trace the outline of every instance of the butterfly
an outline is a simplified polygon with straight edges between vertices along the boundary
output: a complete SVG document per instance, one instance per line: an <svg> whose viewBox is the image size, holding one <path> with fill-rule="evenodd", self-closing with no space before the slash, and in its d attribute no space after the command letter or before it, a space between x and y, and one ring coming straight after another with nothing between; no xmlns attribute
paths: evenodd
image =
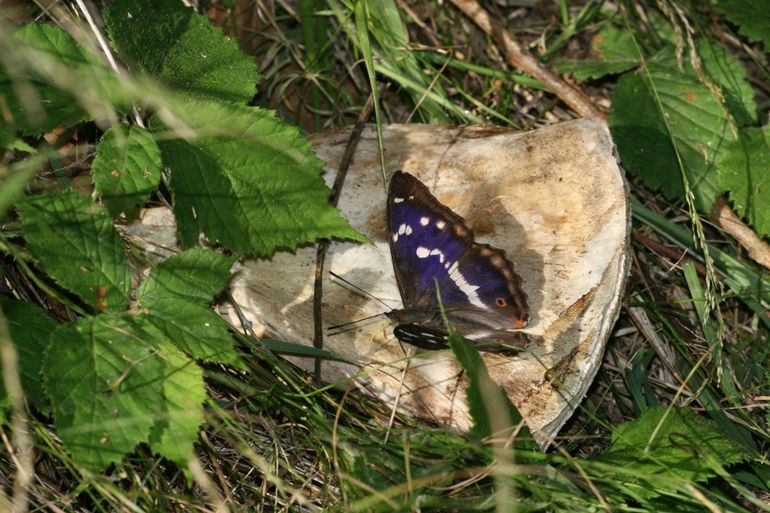
<svg viewBox="0 0 770 513"><path fill-rule="evenodd" d="M391 178L387 198L387 224L391 254L397 283L404 308L393 310L386 315L397 323L393 334L403 342L426 349L448 348L448 334L442 317L437 292L441 298L441 304L449 322L468 339L473 341L480 350L503 353L523 349L529 340L524 333L512 331L527 326L530 317L527 296L522 287L522 280L504 251L489 245L475 242L473 233L463 218L438 201L424 184L408 172L396 171Z"/></svg>

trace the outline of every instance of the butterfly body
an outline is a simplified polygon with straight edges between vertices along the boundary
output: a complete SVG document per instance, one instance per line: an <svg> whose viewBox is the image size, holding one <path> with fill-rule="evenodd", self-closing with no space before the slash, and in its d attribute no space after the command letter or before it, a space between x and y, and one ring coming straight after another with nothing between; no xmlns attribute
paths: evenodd
<svg viewBox="0 0 770 513"><path fill-rule="evenodd" d="M421 347L433 349L447 346L441 307L449 320L466 338L478 341L497 341L520 347L525 346L526 335L512 331L526 326L529 319L527 297L522 288L522 281L504 251L486 244L475 243L473 234L463 218L438 201L418 179L407 173L396 171L390 181L387 204L389 242L397 283L404 305L403 309L394 310L387 315L398 323L394 332L400 340ZM496 351L496 344L483 344L485 351ZM439 307L438 293L442 299ZM498 347L504 351L505 344Z"/></svg>

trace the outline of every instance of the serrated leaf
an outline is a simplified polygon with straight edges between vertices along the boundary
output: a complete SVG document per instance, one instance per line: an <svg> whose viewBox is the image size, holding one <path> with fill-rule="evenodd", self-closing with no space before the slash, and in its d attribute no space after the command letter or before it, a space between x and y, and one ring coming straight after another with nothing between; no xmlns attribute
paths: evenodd
<svg viewBox="0 0 770 513"><path fill-rule="evenodd" d="M153 451L176 463L186 476L189 484L193 481L187 462L194 453L194 444L198 439L200 427L204 420L204 411L203 404L207 397L204 385L203 370L195 363L170 344L163 342L160 346L167 365L163 381L163 390L164 396L163 409L150 433L149 442Z"/></svg>
<svg viewBox="0 0 770 513"><path fill-rule="evenodd" d="M592 54L596 55L596 58L582 59L556 59L553 66L558 72L571 74L574 78L580 81L599 78L611 74L622 73L640 64L641 59L631 37L626 31L610 26L595 36L592 41Z"/></svg>
<svg viewBox="0 0 770 513"><path fill-rule="evenodd" d="M243 365L235 349L235 342L229 330L229 325L209 307L191 303L177 299L155 300L147 313L147 321L152 324L179 348L191 356L203 361L221 363L239 367Z"/></svg>
<svg viewBox="0 0 770 513"><path fill-rule="evenodd" d="M621 62L608 62L598 59L591 58L587 59L573 59L559 58L554 60L553 68L559 73L570 75L579 81L583 81L600 78L609 75L622 73L634 67L637 63Z"/></svg>
<svg viewBox="0 0 770 513"><path fill-rule="evenodd" d="M675 147L682 160L682 170L687 176L698 210L707 211L720 191L717 181L714 164L718 153L723 147L723 143L735 139L723 109L713 92L692 76L679 69L673 49L665 49L647 64L648 77L641 73L623 75L614 93L610 125L624 168L641 177L648 186L661 189L668 199L683 199L684 187Z"/></svg>
<svg viewBox="0 0 770 513"><path fill-rule="evenodd" d="M121 87L117 87L113 72L87 49L80 45L68 34L58 27L48 24L29 23L20 27L13 34L14 43L21 49L19 59L4 61L6 67L0 70L0 96L4 101L4 110L12 116L16 129L25 135L37 134L62 126L68 126L98 116L104 117L113 110L112 102L127 103L119 98L125 93ZM34 61L34 65L26 65L30 61Z"/></svg>
<svg viewBox="0 0 770 513"><path fill-rule="evenodd" d="M224 36L220 28L212 26L205 16L199 15L176 0L120 0L107 7L104 15L108 33L114 46L123 58L187 96L245 103L254 96L259 78L253 58L245 54L234 39Z"/></svg>
<svg viewBox="0 0 770 513"><path fill-rule="evenodd" d="M716 10L725 14L728 19L739 27L739 32L748 38L752 41L762 41L766 50L770 49L770 1L766 0L723 0L716 5Z"/></svg>
<svg viewBox="0 0 770 513"><path fill-rule="evenodd" d="M701 481L716 475L717 465L726 466L748 459L752 456L743 445L728 438L718 430L712 421L703 418L685 408L654 407L649 409L637 420L619 425L612 434L612 447L599 458L603 462L625 467L632 463L642 478L645 474L666 474L690 481Z"/></svg>
<svg viewBox="0 0 770 513"><path fill-rule="evenodd" d="M237 257L227 256L207 249L193 248L179 253L168 258L157 266L145 280L137 291L137 299L142 306L152 308L158 301L175 300L180 300L202 305L207 305L212 301L213 297L224 289L230 276L230 270Z"/></svg>
<svg viewBox="0 0 770 513"><path fill-rule="evenodd" d="M308 140L301 136L297 129L281 122L270 112L253 107L197 101L186 103L187 122L203 135L192 143L178 138L160 142L164 163L170 169L176 219L181 239L186 246L196 245L201 231L210 239L238 252L262 256L270 255L278 249L293 249L321 238L340 238L362 241L368 240L353 230L329 202L330 192L320 176L323 163L314 156Z"/></svg>
<svg viewBox="0 0 770 513"><path fill-rule="evenodd" d="M765 125L764 129L756 128L743 129L738 140L728 143L723 156L719 161L718 172L720 186L728 192L737 212L748 221L760 235L766 236L770 234L770 172L770 127Z"/></svg>
<svg viewBox="0 0 770 513"><path fill-rule="evenodd" d="M12 341L18 353L19 369L23 389L27 399L41 411L48 411L49 403L44 391L42 369L43 361L41 357L45 352L50 342L50 334L59 326L42 309L30 303L0 298L0 305L7 320ZM0 379L0 390L4 389Z"/></svg>
<svg viewBox="0 0 770 513"><path fill-rule="evenodd" d="M139 443L147 441L149 432L163 408L164 362L159 352L147 335L132 319L104 314L61 326L52 334L51 343L44 362L45 386L52 403L54 419L58 434L77 462L94 471L101 471L110 464L118 462Z"/></svg>
<svg viewBox="0 0 770 513"><path fill-rule="evenodd" d="M133 126L126 131L121 129L109 129L99 141L96 150L96 155L92 165L92 178L96 190L110 214L114 217L122 212L129 212L143 204L158 187L160 180L161 162L159 149L150 132L138 126Z"/></svg>
<svg viewBox="0 0 770 513"><path fill-rule="evenodd" d="M44 75L33 74L22 68L6 68L0 75L0 95L5 101L5 106L12 117L17 130L27 135L43 132L59 126L67 126L89 118L88 115L73 94L55 87L46 80ZM71 36L58 27L45 24L30 23L20 27L13 36L18 44L27 45L49 54L53 62L59 62L76 70L89 64L91 60L89 56L75 41ZM40 63L44 66L49 63Z"/></svg>
<svg viewBox="0 0 770 513"><path fill-rule="evenodd" d="M113 226L111 217L100 206L93 203L88 197L73 191L53 191L25 198L16 204L22 221L22 229L30 251L43 269L63 287L73 292L98 311L107 310L117 311L128 308L127 296L130 288L130 276L126 256L123 250L123 241Z"/></svg>
<svg viewBox="0 0 770 513"><path fill-rule="evenodd" d="M702 60L704 70L722 91L727 107L738 125L748 125L756 123L757 118L755 96L755 92L748 79L748 73L742 62L734 57L722 47L710 40L702 39L697 42L698 54Z"/></svg>

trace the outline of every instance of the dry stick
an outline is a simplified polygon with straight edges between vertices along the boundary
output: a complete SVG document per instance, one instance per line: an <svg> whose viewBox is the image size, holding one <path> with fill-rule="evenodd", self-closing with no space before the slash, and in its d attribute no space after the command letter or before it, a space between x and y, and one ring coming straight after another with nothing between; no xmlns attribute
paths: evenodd
<svg viewBox="0 0 770 513"><path fill-rule="evenodd" d="M770 270L770 245L764 241L732 211L726 201L720 197L716 201L712 209L711 218L717 226L732 236L738 243L742 247L746 250L751 258L757 263Z"/></svg>
<svg viewBox="0 0 770 513"><path fill-rule="evenodd" d="M593 117L606 121L606 114L596 107L592 101L579 89L567 83L560 77L549 70L515 40L513 36L498 23L492 19L487 11L481 6L477 0L451 0L454 5L470 18L487 34L492 36L506 51L509 63L513 66L528 74L539 81L571 108L583 117Z"/></svg>
<svg viewBox="0 0 770 513"><path fill-rule="evenodd" d="M686 258L686 253L673 248L668 247L654 239L643 234L638 230L632 230L632 238L649 249L649 250L658 255L677 263L674 265L678 267L680 262ZM698 274L701 276L706 276L706 268L702 263L692 258L687 258L693 263Z"/></svg>
<svg viewBox="0 0 770 513"><path fill-rule="evenodd" d="M342 187L363 129L373 110L374 104L374 95L370 95L358 117L351 133L346 147L341 159L334 182L330 202L336 208ZM322 311L323 276L324 264L329 242L325 240L319 243L317 249L314 283L313 311L314 325L314 337L313 344L315 348L323 349L323 334ZM316 383L320 382L322 361L320 357L315 357L314 378Z"/></svg>

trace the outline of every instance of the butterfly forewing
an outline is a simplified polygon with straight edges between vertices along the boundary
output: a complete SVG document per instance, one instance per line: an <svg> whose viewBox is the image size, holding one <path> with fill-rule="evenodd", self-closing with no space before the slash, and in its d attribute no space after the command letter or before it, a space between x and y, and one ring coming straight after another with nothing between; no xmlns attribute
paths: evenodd
<svg viewBox="0 0 770 513"><path fill-rule="evenodd" d="M405 307L437 306L436 293L437 280L442 289L452 267L458 261L472 243L472 237L462 218L437 201L423 184L411 175L398 171L391 178L387 205L389 240L396 278Z"/></svg>

